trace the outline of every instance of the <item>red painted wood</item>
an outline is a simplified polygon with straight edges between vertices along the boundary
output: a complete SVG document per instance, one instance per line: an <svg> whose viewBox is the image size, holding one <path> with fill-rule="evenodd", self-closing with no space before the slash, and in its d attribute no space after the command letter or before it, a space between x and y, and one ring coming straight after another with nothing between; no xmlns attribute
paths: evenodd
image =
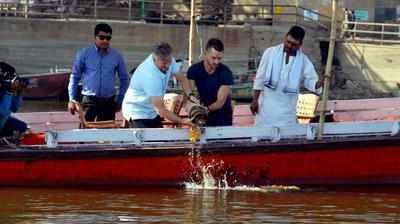
<svg viewBox="0 0 400 224"><path fill-rule="evenodd" d="M371 110L387 108L400 108L400 97L394 97L390 98L386 98L364 99L342 100L334 100L328 101L326 110L329 111L348 111L367 110ZM319 106L317 110L320 111L322 110L321 105L317 105Z"/></svg>
<svg viewBox="0 0 400 224"><path fill-rule="evenodd" d="M400 111L399 109L395 110L375 109L377 110L363 111L359 111L339 112L335 112L334 115L334 120L339 122L360 121L382 120L400 120Z"/></svg>
<svg viewBox="0 0 400 224"><path fill-rule="evenodd" d="M28 134L25 134L23 138L20 143L22 145L44 145L46 144L45 139L45 134L43 133L32 133Z"/></svg>
<svg viewBox="0 0 400 224"><path fill-rule="evenodd" d="M244 145L237 147L227 148L214 153L205 151L199 155L192 156L189 149L178 151L172 148L163 149L157 154L148 152L140 155L129 154L125 156L115 157L115 152L108 152L109 157L88 156L77 159L66 157L61 159L39 158L28 159L0 160L0 186L84 186L101 185L124 186L149 184L154 185L179 185L190 178L197 179L202 179L194 174L199 174L199 167L194 167L190 164L201 164L210 167L216 177L222 178L223 174L228 174L227 178L232 185L241 184L261 185L276 184L315 185L338 184L400 184L400 156L399 141L389 145L381 144L364 144L359 146L356 142L334 146L330 143L326 143L315 146L310 144L299 145L294 148L284 145L278 150L271 151ZM49 156L53 152L49 151ZM64 152L67 156L69 152Z"/></svg>
<svg viewBox="0 0 400 224"><path fill-rule="evenodd" d="M0 162L0 167L4 169L4 173L0 175L0 185L31 186L59 186L112 185L131 185L150 184L173 185L182 181L181 176L182 171L181 164L182 158L178 157L173 157L169 158L126 158L114 159L62 160L45 160L28 162L16 161L8 161Z"/></svg>

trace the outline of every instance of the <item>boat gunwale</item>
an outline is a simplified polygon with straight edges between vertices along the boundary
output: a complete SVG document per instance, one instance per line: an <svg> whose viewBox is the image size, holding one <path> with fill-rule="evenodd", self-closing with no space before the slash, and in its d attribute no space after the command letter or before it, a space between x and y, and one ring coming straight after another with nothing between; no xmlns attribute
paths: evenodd
<svg viewBox="0 0 400 224"><path fill-rule="evenodd" d="M0 149L0 161L11 160L29 160L52 159L79 159L112 158L130 158L131 156L140 157L147 157L174 156L187 155L191 153L198 152L202 154L236 154L257 153L304 152L335 150L350 150L349 148L356 146L357 149L362 149L363 146L367 145L366 150L376 145L383 146L394 145L400 141L400 136L367 136L369 137L334 138L319 140L309 140L303 139L295 141L270 142L265 141L259 142L250 142L234 143L230 142L199 144L194 144L159 146L143 145L145 146L127 145L122 146L118 145L87 145L80 147L63 145L53 149L49 148L45 149L28 147L21 147L13 149Z"/></svg>

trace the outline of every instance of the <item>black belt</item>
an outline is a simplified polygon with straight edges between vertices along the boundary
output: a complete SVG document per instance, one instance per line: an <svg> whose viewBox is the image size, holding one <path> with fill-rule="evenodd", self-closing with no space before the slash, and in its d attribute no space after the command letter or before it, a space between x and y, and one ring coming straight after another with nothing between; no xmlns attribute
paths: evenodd
<svg viewBox="0 0 400 224"><path fill-rule="evenodd" d="M100 102L107 102L114 101L115 96L107 97L102 97L92 96L84 95L83 97L87 98L89 101Z"/></svg>

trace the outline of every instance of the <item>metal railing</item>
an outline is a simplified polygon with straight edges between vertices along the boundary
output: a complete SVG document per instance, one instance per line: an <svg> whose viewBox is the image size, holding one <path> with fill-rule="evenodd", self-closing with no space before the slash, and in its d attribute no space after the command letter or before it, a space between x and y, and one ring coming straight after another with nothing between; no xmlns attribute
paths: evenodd
<svg viewBox="0 0 400 224"><path fill-rule="evenodd" d="M386 43L387 44L393 43L400 44L400 24L380 23L363 22L349 21L344 21L342 31L341 37L347 40L357 41L364 42L373 42L382 44Z"/></svg>
<svg viewBox="0 0 400 224"><path fill-rule="evenodd" d="M122 0L116 1L94 0L80 0L78 5L76 0L0 0L0 15L5 16L13 16L29 18L39 18L74 19L85 19L102 20L107 19L131 22L132 21L141 21L157 23L169 23L188 24L190 20L190 2L183 0L172 0L168 1L152 0ZM287 21L285 22L303 23L319 25L329 21L329 17L320 14L305 8L293 5L265 4L222 4L219 0L213 3L205 4L198 3L196 13L198 24L205 24L215 25L224 24L236 24L240 25L246 23L258 25L271 25L276 22ZM305 15L305 10L310 15L316 15L309 19ZM318 18L317 22L314 18Z"/></svg>
<svg viewBox="0 0 400 224"><path fill-rule="evenodd" d="M17 12L16 6L17 6L15 2L13 1L6 1L2 0L4 1L0 1L0 15L3 16L16 16L16 10Z"/></svg>

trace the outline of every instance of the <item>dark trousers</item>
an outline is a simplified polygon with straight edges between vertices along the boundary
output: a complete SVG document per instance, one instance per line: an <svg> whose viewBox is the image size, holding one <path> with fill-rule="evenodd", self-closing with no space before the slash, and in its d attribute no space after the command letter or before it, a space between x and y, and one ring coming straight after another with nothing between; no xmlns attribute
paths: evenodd
<svg viewBox="0 0 400 224"><path fill-rule="evenodd" d="M142 119L130 120L129 123L129 127L132 128L163 128L163 126L162 121L160 116L155 117L157 118L151 119Z"/></svg>
<svg viewBox="0 0 400 224"><path fill-rule="evenodd" d="M114 100L114 97L106 98L97 97L93 96L83 96L82 103L83 111L84 109L84 114L86 121L98 121L115 120L115 114L117 106Z"/></svg>
<svg viewBox="0 0 400 224"><path fill-rule="evenodd" d="M0 137L4 137L13 136L15 132L22 133L24 133L27 129L27 124L24 122L20 120L10 116L5 123L3 128L0 132Z"/></svg>
<svg viewBox="0 0 400 224"><path fill-rule="evenodd" d="M227 110L221 111L223 110L216 110L218 111L213 111L208 114L207 123L206 121L206 126L212 127L221 126L232 126L233 120L233 111L231 110Z"/></svg>

